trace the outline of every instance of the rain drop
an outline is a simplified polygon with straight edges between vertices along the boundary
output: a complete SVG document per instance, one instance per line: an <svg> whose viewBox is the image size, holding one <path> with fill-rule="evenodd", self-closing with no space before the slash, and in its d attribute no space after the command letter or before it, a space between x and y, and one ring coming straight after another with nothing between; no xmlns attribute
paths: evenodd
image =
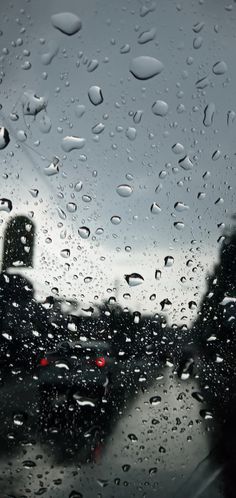
<svg viewBox="0 0 236 498"><path fill-rule="evenodd" d="M88 96L92 104L97 105L101 104L103 101L103 97L101 88L98 86L91 86L88 92Z"/></svg>
<svg viewBox="0 0 236 498"><path fill-rule="evenodd" d="M133 58L130 65L130 71L133 76L138 79L142 80L146 80L151 78L161 73L163 69L163 64L157 59L152 57L146 56L138 56L140 57Z"/></svg>
<svg viewBox="0 0 236 498"><path fill-rule="evenodd" d="M116 188L116 192L122 197L127 197L131 196L132 192L133 192L133 188L130 186L125 184L121 184Z"/></svg>
<svg viewBox="0 0 236 498"><path fill-rule="evenodd" d="M78 231L79 234L81 238L86 239L90 236L90 229L88 227L84 226L83 226L79 228Z"/></svg>
<svg viewBox="0 0 236 498"><path fill-rule="evenodd" d="M67 35L72 35L76 33L81 29L82 25L80 18L76 15L72 13L68 12L63 12L52 15L51 18L52 25L63 33Z"/></svg>

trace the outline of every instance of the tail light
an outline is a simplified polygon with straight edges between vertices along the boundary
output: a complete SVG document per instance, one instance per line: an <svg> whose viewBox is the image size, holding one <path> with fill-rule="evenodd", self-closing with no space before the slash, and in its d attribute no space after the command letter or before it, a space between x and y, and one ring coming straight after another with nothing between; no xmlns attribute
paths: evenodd
<svg viewBox="0 0 236 498"><path fill-rule="evenodd" d="M106 365L106 361L104 357L98 357L97 359L96 357L95 363L97 367L102 368Z"/></svg>
<svg viewBox="0 0 236 498"><path fill-rule="evenodd" d="M46 358L41 358L39 363L41 367L42 366L48 366L49 364L49 360Z"/></svg>

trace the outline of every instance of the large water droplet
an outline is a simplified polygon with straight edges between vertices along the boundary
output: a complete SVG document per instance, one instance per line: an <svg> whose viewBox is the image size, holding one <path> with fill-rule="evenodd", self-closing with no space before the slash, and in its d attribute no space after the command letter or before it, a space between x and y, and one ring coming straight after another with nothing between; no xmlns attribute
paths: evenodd
<svg viewBox="0 0 236 498"><path fill-rule="evenodd" d="M150 210L152 214L159 214L161 211L161 209L159 205L155 202L151 205L151 206Z"/></svg>
<svg viewBox="0 0 236 498"><path fill-rule="evenodd" d="M152 106L152 110L153 114L158 116L163 117L167 115L168 111L168 105L165 101L159 100L157 100Z"/></svg>
<svg viewBox="0 0 236 498"><path fill-rule="evenodd" d="M125 275L125 279L129 286L131 286L131 287L139 285L143 283L144 279L140 274L136 273L131 273L133 274L129 274Z"/></svg>
<svg viewBox="0 0 236 498"><path fill-rule="evenodd" d="M132 194L133 190L131 186L125 184L121 184L116 188L116 192L122 197L128 197Z"/></svg>
<svg viewBox="0 0 236 498"><path fill-rule="evenodd" d="M8 130L4 127L0 127L0 149L3 149L9 144L10 140L9 134Z"/></svg>
<svg viewBox="0 0 236 498"><path fill-rule="evenodd" d="M70 255L70 250L68 249L63 249L62 251L61 249L60 255L64 258L68 258Z"/></svg>
<svg viewBox="0 0 236 498"><path fill-rule="evenodd" d="M148 56L138 56L140 57L133 58L130 65L130 71L133 76L138 79L142 80L146 80L155 76L156 75L160 74L163 69L163 65L162 62L155 58Z"/></svg>
<svg viewBox="0 0 236 498"><path fill-rule="evenodd" d="M88 96L92 104L97 105L101 104L103 101L103 96L101 88L98 86L92 86L89 88L88 95Z"/></svg>
<svg viewBox="0 0 236 498"><path fill-rule="evenodd" d="M191 160L187 154L186 156L178 161L179 165L185 170L187 171L192 169L193 168L193 164Z"/></svg>
<svg viewBox="0 0 236 498"><path fill-rule="evenodd" d="M62 32L67 35L72 35L76 33L81 29L82 25L80 18L76 15L72 13L68 12L60 12L62 13L58 13L51 16L51 21L53 26Z"/></svg>
<svg viewBox="0 0 236 498"><path fill-rule="evenodd" d="M78 229L78 234L79 234L81 238L85 239L89 238L90 234L90 229L88 227L84 226L83 226Z"/></svg>
<svg viewBox="0 0 236 498"><path fill-rule="evenodd" d="M75 136L67 136L62 139L62 148L65 152L69 152L75 149L79 149L83 148L86 142L86 139Z"/></svg>
<svg viewBox="0 0 236 498"><path fill-rule="evenodd" d="M0 200L0 211L4 211L8 213L11 212L13 206L12 205L12 201L8 199L2 198Z"/></svg>
<svg viewBox="0 0 236 498"><path fill-rule="evenodd" d="M213 66L212 70L215 75L222 75L226 73L228 68L227 69L227 64L223 61L217 61Z"/></svg>
<svg viewBox="0 0 236 498"><path fill-rule="evenodd" d="M204 110L204 117L203 124L207 127L211 126L213 122L213 119L215 111L215 104L213 103L211 103L207 105Z"/></svg>
<svg viewBox="0 0 236 498"><path fill-rule="evenodd" d="M209 86L210 82L208 77L206 77L208 76L204 77L198 80L195 84L197 88L202 89L207 88L205 87Z"/></svg>

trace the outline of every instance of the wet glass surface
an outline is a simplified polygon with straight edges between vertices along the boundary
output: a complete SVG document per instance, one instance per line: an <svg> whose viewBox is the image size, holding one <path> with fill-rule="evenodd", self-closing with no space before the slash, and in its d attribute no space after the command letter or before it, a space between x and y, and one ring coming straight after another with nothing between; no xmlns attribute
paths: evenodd
<svg viewBox="0 0 236 498"><path fill-rule="evenodd" d="M0 157L1 161L0 218L1 263L0 278L0 498L23 498L43 495L48 498L150 498L235 498L235 422L236 274L235 195L235 34L236 4L218 0L173 1L169 0L116 2L112 0L63 1L2 0L0 27Z"/></svg>

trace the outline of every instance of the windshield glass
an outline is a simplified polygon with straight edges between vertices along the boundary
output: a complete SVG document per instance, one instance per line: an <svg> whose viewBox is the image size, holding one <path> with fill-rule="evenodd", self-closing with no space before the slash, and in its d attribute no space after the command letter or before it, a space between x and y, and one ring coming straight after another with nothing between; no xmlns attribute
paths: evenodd
<svg viewBox="0 0 236 498"><path fill-rule="evenodd" d="M2 0L0 26L0 149L1 171L0 208L0 420L0 496L21 498L43 495L49 498L148 497L173 498L235 498L236 481L235 386L236 309L235 152L236 113L235 94L235 37L236 3L217 0L129 0L122 2L111 0L50 0Z"/></svg>

